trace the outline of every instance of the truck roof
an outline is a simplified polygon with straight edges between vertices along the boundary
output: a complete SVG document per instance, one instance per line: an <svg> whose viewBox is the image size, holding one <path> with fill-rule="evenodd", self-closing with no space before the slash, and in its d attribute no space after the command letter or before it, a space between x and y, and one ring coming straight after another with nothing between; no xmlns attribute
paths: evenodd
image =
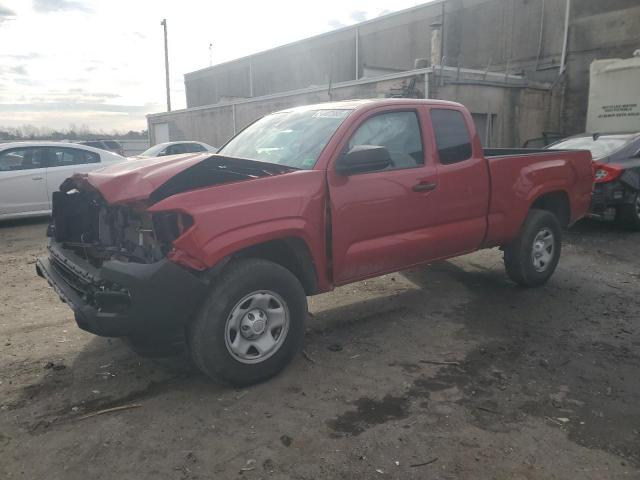
<svg viewBox="0 0 640 480"><path fill-rule="evenodd" d="M290 112L316 110L353 110L377 107L391 105L424 105L454 107L462 107L460 103L442 100L428 99L400 98L389 98L379 99L375 98L373 99L354 99L331 102L320 103L289 108L281 110L280 112Z"/></svg>

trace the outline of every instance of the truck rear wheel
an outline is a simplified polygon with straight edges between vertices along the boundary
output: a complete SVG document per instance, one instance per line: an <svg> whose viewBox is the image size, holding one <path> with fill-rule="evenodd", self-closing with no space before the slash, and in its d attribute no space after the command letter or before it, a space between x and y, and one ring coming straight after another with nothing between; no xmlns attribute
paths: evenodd
<svg viewBox="0 0 640 480"><path fill-rule="evenodd" d="M616 219L618 224L624 228L636 231L640 230L640 192L637 192L634 197L632 202L621 206L618 210L617 217Z"/></svg>
<svg viewBox="0 0 640 480"><path fill-rule="evenodd" d="M232 262L215 281L211 291L189 326L187 334L190 351L195 364L204 373L213 379L222 380L237 386L244 386L267 380L281 371L301 349L304 337L307 308L306 296L302 285L290 271L275 263L260 259L240 259Z"/></svg>
<svg viewBox="0 0 640 480"><path fill-rule="evenodd" d="M552 213L542 210L532 209L527 216L519 236L515 241L504 249L504 259L507 275L515 282L522 286L535 287L545 284L554 272L559 261L561 250L561 229L558 219Z"/></svg>

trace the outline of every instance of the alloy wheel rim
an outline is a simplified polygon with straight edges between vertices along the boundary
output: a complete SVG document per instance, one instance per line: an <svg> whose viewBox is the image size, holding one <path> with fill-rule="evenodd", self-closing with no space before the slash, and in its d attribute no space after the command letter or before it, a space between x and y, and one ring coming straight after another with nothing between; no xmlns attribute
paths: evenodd
<svg viewBox="0 0 640 480"><path fill-rule="evenodd" d="M537 233L533 242L531 256L532 263L536 271L541 273L547 270L553 259L555 251L555 239L552 231L548 228L544 228Z"/></svg>
<svg viewBox="0 0 640 480"><path fill-rule="evenodd" d="M290 323L290 315L286 304L280 295L273 291L261 290L246 295L233 307L225 324L225 343L228 351L234 359L242 363L251 364L263 362L272 356L280 349L286 338Z"/></svg>

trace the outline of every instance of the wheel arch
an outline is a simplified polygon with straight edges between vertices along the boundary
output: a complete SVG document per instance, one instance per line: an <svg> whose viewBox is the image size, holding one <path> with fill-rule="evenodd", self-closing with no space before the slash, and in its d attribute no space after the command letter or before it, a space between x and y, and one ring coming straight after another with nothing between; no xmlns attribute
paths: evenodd
<svg viewBox="0 0 640 480"><path fill-rule="evenodd" d="M279 265L290 271L301 283L307 295L313 295L318 292L318 280L316 268L309 247L302 238L294 236L280 238L266 241L254 244L237 251L228 256L228 261L239 258L258 258L270 261Z"/></svg>
<svg viewBox="0 0 640 480"><path fill-rule="evenodd" d="M571 221L571 206L569 196L565 190L554 190L556 191L546 192L540 195L531 203L530 210L534 209L545 210L555 215L559 222L562 228L568 227Z"/></svg>

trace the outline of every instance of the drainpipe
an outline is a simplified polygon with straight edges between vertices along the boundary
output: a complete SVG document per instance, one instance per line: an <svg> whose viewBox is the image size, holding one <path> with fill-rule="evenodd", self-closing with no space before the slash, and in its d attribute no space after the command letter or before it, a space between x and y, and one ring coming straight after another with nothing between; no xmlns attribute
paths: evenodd
<svg viewBox="0 0 640 480"><path fill-rule="evenodd" d="M561 64L560 68L559 75L563 74L566 67L567 48L568 38L569 23L570 9L571 0L566 0L565 20L564 25L564 32L563 45L561 59Z"/></svg>
<svg viewBox="0 0 640 480"><path fill-rule="evenodd" d="M233 128L233 132L234 136L237 132L236 119L236 105L234 104L232 104L232 116Z"/></svg>
<svg viewBox="0 0 640 480"><path fill-rule="evenodd" d="M539 32L538 47L535 66L535 71L537 71L539 63L542 50L543 37L544 25L545 1L546 0L542 0L541 11L540 28Z"/></svg>
<svg viewBox="0 0 640 480"><path fill-rule="evenodd" d="M442 22L440 38L441 36L440 47L440 58L442 59L444 58L445 54L444 38L445 28L445 4L444 0L441 4L442 9L441 12L441 24ZM443 59L442 62L440 63L444 63Z"/></svg>
<svg viewBox="0 0 640 480"><path fill-rule="evenodd" d="M356 26L355 29L355 79L358 80L359 78L359 68L360 64L359 53L359 27Z"/></svg>
<svg viewBox="0 0 640 480"><path fill-rule="evenodd" d="M428 71L424 73L424 98L426 99L430 98L429 83L429 75L430 75L429 71Z"/></svg>
<svg viewBox="0 0 640 480"><path fill-rule="evenodd" d="M430 58L431 66L433 67L441 64L442 58L442 22L435 22L430 24L431 30L431 49Z"/></svg>
<svg viewBox="0 0 640 480"><path fill-rule="evenodd" d="M443 69L442 67L443 59L441 55L442 51L442 23L437 21L430 24L431 30L431 48L430 57L431 67L434 77L434 86L438 78L436 74L437 69L440 65L440 79L443 85Z"/></svg>
<svg viewBox="0 0 640 480"><path fill-rule="evenodd" d="M249 63L249 94L250 98L254 98L253 78L253 71L252 62L250 58Z"/></svg>

